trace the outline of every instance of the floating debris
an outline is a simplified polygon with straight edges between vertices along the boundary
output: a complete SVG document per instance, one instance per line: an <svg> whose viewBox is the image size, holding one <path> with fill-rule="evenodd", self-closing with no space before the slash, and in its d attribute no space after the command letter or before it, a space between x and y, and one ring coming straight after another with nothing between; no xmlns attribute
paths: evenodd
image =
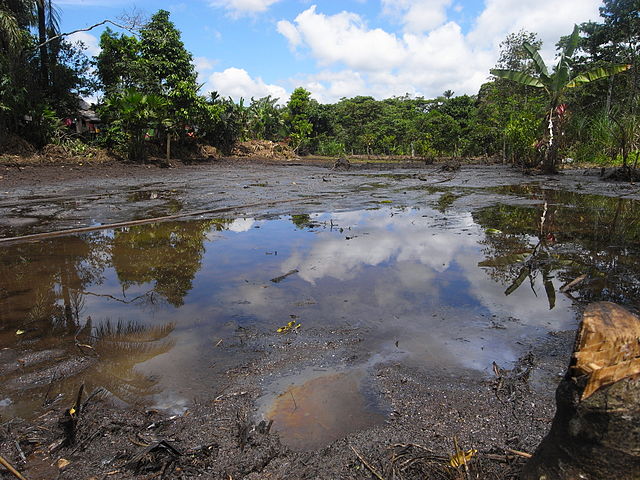
<svg viewBox="0 0 640 480"><path fill-rule="evenodd" d="M293 320L289 322L284 326L277 329L277 333L279 333L286 334L291 332L292 331L296 331L300 328L302 324L294 320Z"/></svg>
<svg viewBox="0 0 640 480"><path fill-rule="evenodd" d="M295 274L299 272L297 269L293 269L283 275L271 279L271 282L276 283L278 283L285 279L289 276Z"/></svg>

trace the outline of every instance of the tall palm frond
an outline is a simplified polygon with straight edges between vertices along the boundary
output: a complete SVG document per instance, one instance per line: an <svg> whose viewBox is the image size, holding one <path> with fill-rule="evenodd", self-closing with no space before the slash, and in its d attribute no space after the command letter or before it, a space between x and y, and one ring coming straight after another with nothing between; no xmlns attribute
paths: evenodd
<svg viewBox="0 0 640 480"><path fill-rule="evenodd" d="M15 16L6 9L0 8L0 45L3 50L12 50L16 49L19 43L21 35L19 24Z"/></svg>

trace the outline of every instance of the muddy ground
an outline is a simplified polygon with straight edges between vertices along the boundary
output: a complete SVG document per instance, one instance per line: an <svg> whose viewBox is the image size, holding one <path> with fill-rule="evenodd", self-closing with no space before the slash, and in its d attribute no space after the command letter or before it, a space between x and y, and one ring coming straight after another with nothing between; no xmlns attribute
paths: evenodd
<svg viewBox="0 0 640 480"><path fill-rule="evenodd" d="M524 346L527 352L511 370L498 368L494 377L459 371L427 371L391 361L376 366L374 389L387 407L384 422L312 451L297 451L282 444L277 434L256 417L256 404L261 394L261 378L300 363L310 364L331 356L336 363L348 364L369 353L358 350L360 339L358 330L317 330L286 336L269 336L249 330L243 333L245 348L255 351L246 364L226 372L227 386L205 398L196 399L183 416L113 403L105 393L82 397L86 404L70 418L68 411L75 401L67 397L52 405L35 419L2 418L0 426L0 454L30 479L187 478L245 479L288 478L330 479L405 478L516 478L525 460L517 452L533 452L549 427L554 413L554 385L566 369L574 337L574 331L551 332L543 342ZM247 215L262 219L279 215L369 208L383 202L410 206L420 202L425 190L445 187L472 192L474 188L541 183L548 188L640 199L640 185L600 181L597 170L571 170L555 176L531 176L502 165L464 165L458 170L438 165L365 165L345 171L332 170L327 161L251 162L225 161L165 168L107 163L98 165L32 166L0 166L0 234L2 238L195 212L193 217ZM468 470L449 467L455 439L462 450L477 449ZM18 355L5 351L0 354L0 373L14 368ZM479 207L482 200L471 193L459 200ZM92 359L79 350L76 368ZM13 477L0 469L0 478Z"/></svg>

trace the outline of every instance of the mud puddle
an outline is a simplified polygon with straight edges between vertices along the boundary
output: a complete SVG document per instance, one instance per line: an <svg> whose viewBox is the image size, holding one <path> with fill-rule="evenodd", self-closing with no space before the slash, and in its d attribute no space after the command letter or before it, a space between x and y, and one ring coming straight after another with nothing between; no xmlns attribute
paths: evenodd
<svg viewBox="0 0 640 480"><path fill-rule="evenodd" d="M278 380L270 388L273 392L266 395L260 400L258 414L267 421L273 422L273 429L278 432L283 443L293 450L314 450L325 446L351 433L366 429L384 422L389 409L382 406L371 386L366 372L362 369L353 369L345 371L330 371L320 372L316 369L309 369L305 372Z"/></svg>
<svg viewBox="0 0 640 480"><path fill-rule="evenodd" d="M160 223L5 246L0 251L0 369L4 380L0 390L0 416L32 416L60 398L71 398L81 382L88 391L100 385L112 393L115 401L182 412L197 398L217 397L227 392L230 373L278 348L285 360L288 349L314 341L329 343L339 336L358 336L361 341L318 359L297 358L265 375L261 386L269 394L258 412L274 422L274 427L293 449L310 449L383 421L385 406L377 403L370 367L392 361L429 371L490 373L492 362L508 366L548 332L574 328L576 303L605 299L632 306L640 297L636 259L640 243L637 201L532 188L474 191L440 187L416 208L379 204L373 209L326 213L310 213L264 219L249 217ZM276 332L293 321L296 331ZM325 373L308 375L316 369L326 369Z"/></svg>

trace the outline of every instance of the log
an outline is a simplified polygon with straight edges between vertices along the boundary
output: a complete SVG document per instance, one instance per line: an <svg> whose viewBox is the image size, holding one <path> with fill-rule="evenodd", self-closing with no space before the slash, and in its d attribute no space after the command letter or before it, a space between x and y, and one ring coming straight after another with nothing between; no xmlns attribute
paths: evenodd
<svg viewBox="0 0 640 480"><path fill-rule="evenodd" d="M599 302L589 305L586 309L579 327L572 357L567 373L556 391L556 413L550 430L524 468L521 476L521 480L594 480L599 479L640 480L640 318L618 305L608 302Z"/></svg>

